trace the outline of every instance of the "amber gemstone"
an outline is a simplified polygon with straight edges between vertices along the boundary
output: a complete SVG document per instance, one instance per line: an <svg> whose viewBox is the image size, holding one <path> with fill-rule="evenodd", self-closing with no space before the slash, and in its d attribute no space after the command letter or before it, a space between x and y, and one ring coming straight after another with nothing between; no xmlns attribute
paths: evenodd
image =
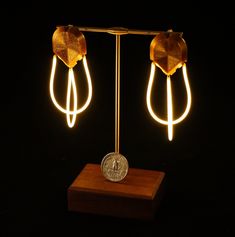
<svg viewBox="0 0 235 237"><path fill-rule="evenodd" d="M158 67L160 67L163 72L167 75L171 75L187 61L187 48L186 44L184 40L179 33L173 32L163 32L158 34L157 34L150 44L150 59L154 62L155 62Z"/></svg>
<svg viewBox="0 0 235 237"><path fill-rule="evenodd" d="M57 28L53 34L52 39L53 52L70 68L74 67L77 63L77 61L81 60L86 53L86 43L84 35L80 32L78 28L70 25L68 26L61 26L57 27Z"/></svg>

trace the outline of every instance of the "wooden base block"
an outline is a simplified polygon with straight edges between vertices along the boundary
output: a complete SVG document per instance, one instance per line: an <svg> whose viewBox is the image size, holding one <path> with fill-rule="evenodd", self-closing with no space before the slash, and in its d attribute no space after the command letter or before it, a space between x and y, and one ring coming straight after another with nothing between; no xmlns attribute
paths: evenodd
<svg viewBox="0 0 235 237"><path fill-rule="evenodd" d="M153 219L155 215L156 210L159 205L163 191L163 184L165 173L160 171L149 170L130 168L126 177L121 182L112 182L105 179L101 171L100 165L96 164L87 164L69 187L67 191L68 197L68 210L70 211L86 213L106 215L118 217L144 219Z"/></svg>

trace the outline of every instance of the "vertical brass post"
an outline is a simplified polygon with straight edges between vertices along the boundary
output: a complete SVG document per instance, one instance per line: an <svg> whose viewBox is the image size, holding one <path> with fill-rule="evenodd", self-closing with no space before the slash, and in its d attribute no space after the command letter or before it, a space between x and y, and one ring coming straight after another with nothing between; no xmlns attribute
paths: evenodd
<svg viewBox="0 0 235 237"><path fill-rule="evenodd" d="M115 152L119 153L119 149L120 131L120 35L118 34L116 34L116 56L115 75Z"/></svg>

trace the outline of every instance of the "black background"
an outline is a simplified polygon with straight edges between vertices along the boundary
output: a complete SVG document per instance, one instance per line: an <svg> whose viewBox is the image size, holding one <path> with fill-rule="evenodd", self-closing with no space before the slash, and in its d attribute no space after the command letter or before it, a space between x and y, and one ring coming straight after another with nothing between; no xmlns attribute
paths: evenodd
<svg viewBox="0 0 235 237"><path fill-rule="evenodd" d="M42 236L57 234L84 236L89 236L93 234L141 236L189 236L205 234L211 236L216 233L222 236L232 236L234 220L234 182L235 178L234 145L234 66L235 18L230 6L217 4L207 8L203 5L190 3L147 3L125 5L117 2L104 4L76 4L68 2L58 7L37 4L25 6L6 7L2 9L2 43L1 94L2 98L1 127L2 146L1 165L1 224L0 234L10 234L29 233ZM167 192L154 220L149 222L81 214L68 212L66 195L67 189L86 163L100 163L105 154L114 151L114 91L115 69L115 36L104 33L84 32L87 45L87 57L93 84L94 94L90 105L86 111L78 116L78 124L72 129L67 127L65 115L59 112L52 104L49 93L49 78L53 53L51 39L56 26L70 24L78 26L111 27L122 27L147 30L166 30L171 29L182 32L188 47L188 60L187 65L192 93L192 107L186 119L174 127L174 138L172 142L168 142L166 127L154 122L148 113L145 103L146 89L150 67L149 46L153 37L147 36L126 35L121 37L121 128L120 151L128 160L130 167L158 170L166 172ZM179 114L185 104L184 90L179 81L175 80L174 89L176 105ZM160 114L164 114L164 99L159 107ZM176 78L182 74L176 73Z"/></svg>

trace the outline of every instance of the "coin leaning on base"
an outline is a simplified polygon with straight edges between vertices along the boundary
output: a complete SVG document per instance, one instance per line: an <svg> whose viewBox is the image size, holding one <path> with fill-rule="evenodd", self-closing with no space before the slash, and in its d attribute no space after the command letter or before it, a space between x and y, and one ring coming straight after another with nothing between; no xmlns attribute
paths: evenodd
<svg viewBox="0 0 235 237"><path fill-rule="evenodd" d="M126 176L128 172L129 165L127 160L124 156L119 153L115 152L111 152L106 155L105 156L102 160L101 165L101 170L105 178L113 182L118 182L124 179Z"/></svg>

